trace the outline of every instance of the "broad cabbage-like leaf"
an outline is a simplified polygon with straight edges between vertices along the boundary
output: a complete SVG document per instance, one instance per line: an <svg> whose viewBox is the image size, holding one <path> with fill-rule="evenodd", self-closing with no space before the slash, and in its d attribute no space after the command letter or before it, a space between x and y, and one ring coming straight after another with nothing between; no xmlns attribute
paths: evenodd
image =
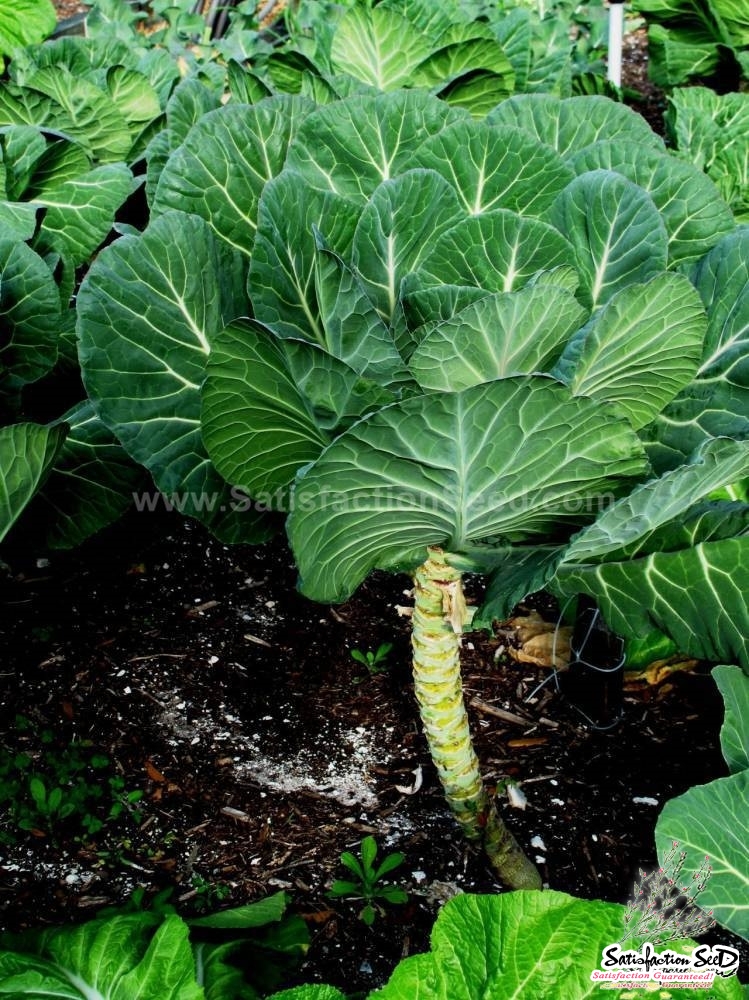
<svg viewBox="0 0 749 1000"><path fill-rule="evenodd" d="M259 198L266 183L282 171L289 144L300 123L315 108L312 103L300 97L279 96L266 99L251 107L233 104L204 115L191 130L184 142L169 158L161 173L152 205L154 216L173 209L189 212L206 220L217 235L239 251L250 255L257 226L257 214Z"/></svg>
<svg viewBox="0 0 749 1000"><path fill-rule="evenodd" d="M431 48L429 42L410 21L394 10L380 7L370 8L362 3L350 8L337 24L331 48L331 64L334 72L345 72L383 91L392 90L407 85L416 67L430 54Z"/></svg>
<svg viewBox="0 0 749 1000"><path fill-rule="evenodd" d="M0 542L3 539L43 483L50 471L65 438L66 428L62 426L48 427L31 423L21 423L0 428Z"/></svg>
<svg viewBox="0 0 749 1000"><path fill-rule="evenodd" d="M506 210L499 209L492 212L466 218L444 234L432 247L418 270L404 280L402 291L404 296L420 289L444 285L471 286L490 292L508 292L523 287L540 271L549 270L567 263L572 255L570 243L554 227L535 219L527 218Z"/></svg>
<svg viewBox="0 0 749 1000"><path fill-rule="evenodd" d="M395 386L412 380L399 352L395 334L385 322L365 289L361 276L338 255L326 248L320 235L316 232L317 252L315 263L315 289L324 349L365 378L375 380L384 386ZM397 301L394 310L401 305Z"/></svg>
<svg viewBox="0 0 749 1000"><path fill-rule="evenodd" d="M271 331L250 320L234 322L214 340L203 395L202 421L204 442L215 465L226 479L269 507L282 508L286 505L286 490L299 469L317 458L327 443L366 411L393 400L392 394L365 380L339 359L317 346L301 341L274 337Z"/></svg>
<svg viewBox="0 0 749 1000"><path fill-rule="evenodd" d="M725 715L720 734L721 752L731 773L749 770L749 676L736 666L720 665L714 668L711 673L722 695L725 708Z"/></svg>
<svg viewBox="0 0 749 1000"><path fill-rule="evenodd" d="M50 930L37 937L33 954L9 951L0 952L0 991L17 996L66 998L70 1000L129 1000L136 996L145 1000L203 1000L203 992L196 981L187 925L176 915L168 915L154 933L152 916L146 913L90 922L77 926Z"/></svg>
<svg viewBox="0 0 749 1000"><path fill-rule="evenodd" d="M451 109L438 99L420 91L399 91L395 93L353 97L322 108L307 118L290 147L286 166L302 174L313 186L361 202L367 199L381 182L399 175L412 167L412 155L425 139L453 122L467 117L467 113Z"/></svg>
<svg viewBox="0 0 749 1000"><path fill-rule="evenodd" d="M133 493L144 481L145 471L132 461L111 432L96 415L90 400L72 407L61 419L70 429L54 464L54 468L36 500L33 516L44 518L47 545L51 548L69 548L74 547L121 516L132 505Z"/></svg>
<svg viewBox="0 0 749 1000"><path fill-rule="evenodd" d="M705 440L720 435L740 437L749 434L749 278L749 229L742 227L723 238L711 252L698 263L693 279L707 312L708 326L699 368L695 377L644 433L651 445L652 460L661 468L673 467Z"/></svg>
<svg viewBox="0 0 749 1000"><path fill-rule="evenodd" d="M460 121L431 136L414 153L411 165L425 167L436 171L452 184L469 214L478 214L498 208L510 209L523 215L540 217L558 194L574 177L574 173L554 150L538 142L524 131L510 127L492 128L470 121Z"/></svg>
<svg viewBox="0 0 749 1000"><path fill-rule="evenodd" d="M120 161L126 157L131 144L130 132L126 119L110 95L86 79L76 76L65 67L57 66L41 69L28 79L26 85L29 90L46 95L54 104L50 106L48 119L34 123L59 129L79 139L98 161L105 163Z"/></svg>
<svg viewBox="0 0 749 1000"><path fill-rule="evenodd" d="M734 229L734 222L730 211L711 180L690 164L651 147L636 143L623 144L615 139L594 143L567 161L576 174L599 169L615 170L648 192L661 215L669 238L669 265L674 266L694 261L701 257L717 243L721 237Z"/></svg>
<svg viewBox="0 0 749 1000"><path fill-rule="evenodd" d="M357 207L348 200L333 193L314 189L294 171L286 170L264 187L258 211L258 226L250 264L249 288L254 317L281 335L309 340L324 347L326 340L315 292L317 249L315 231L319 231L325 244L345 254L349 251L359 213Z"/></svg>
<svg viewBox="0 0 749 1000"><path fill-rule="evenodd" d="M466 216L452 186L434 171L419 169L409 171L392 180L385 181L375 190L359 216L352 242L351 259L363 287L385 324L391 326L396 319L402 281L408 273L417 269L441 235Z"/></svg>
<svg viewBox="0 0 749 1000"><path fill-rule="evenodd" d="M410 367L422 388L445 391L456 390L511 375L548 371L573 333L586 318L587 313L569 292L561 288L531 285L517 292L490 294L467 306L446 322L434 326L410 357Z"/></svg>
<svg viewBox="0 0 749 1000"><path fill-rule="evenodd" d="M719 502L702 506L698 503L721 486L745 477L749 468L749 441L718 439L704 443L688 463L639 486L599 515L595 523L583 529L571 542L555 577L555 588L566 594L585 592L596 599L609 626L624 637L641 638L656 630L671 637L680 651L713 662L737 662L749 674L749 618L744 594L749 583L749 504Z"/></svg>
<svg viewBox="0 0 749 1000"><path fill-rule="evenodd" d="M0 231L3 235L4 240L23 242L29 241L33 238L38 226L39 206L31 204L4 202L0 200Z"/></svg>
<svg viewBox="0 0 749 1000"><path fill-rule="evenodd" d="M749 840L749 813L745 805L749 799L749 769L689 789L682 795L668 801L659 816L655 831L656 845L659 857L663 858L677 840L681 849L687 851L687 861L679 877L688 880L707 856L712 870L711 876L699 896L699 906L712 913L721 926L749 940L749 863L745 846Z"/></svg>
<svg viewBox="0 0 749 1000"><path fill-rule="evenodd" d="M744 222L749 221L749 95L745 93L728 93L719 95L704 86L675 89L669 99L669 108L666 115L666 130L673 146L713 180L730 206L737 219Z"/></svg>
<svg viewBox="0 0 749 1000"><path fill-rule="evenodd" d="M606 139L617 140L623 143L640 143L663 150L663 142L640 115L623 105L604 97L590 96L560 98L546 94L518 94L498 105L486 118L489 123L495 125L511 125L526 130L542 142L554 148L564 159L597 141Z"/></svg>
<svg viewBox="0 0 749 1000"><path fill-rule="evenodd" d="M307 984L295 987L271 995L271 1000L345 1000L344 994L334 987L326 985Z"/></svg>
<svg viewBox="0 0 749 1000"><path fill-rule="evenodd" d="M78 328L80 361L87 390L101 419L114 432L128 453L152 472L158 489L169 496L181 490L186 514L202 519L226 540L267 536L267 526L249 513L233 509L227 486L212 466L202 443L200 429L200 391L212 338L228 323L246 310L243 259L216 238L202 218L169 212L152 223L141 237L123 237L99 256L81 286L78 298Z"/></svg>
<svg viewBox="0 0 749 1000"><path fill-rule="evenodd" d="M662 550L628 554L599 563L577 564L564 563L557 571L553 588L564 594L585 593L595 598L607 623L620 635L630 638L646 637L655 630L672 638L678 650L692 656L714 662L730 659L740 664L749 674L749 650L746 639L749 622L745 598L749 577L748 564L749 540L745 515L742 534L733 538L719 537L702 541L699 537L676 530L675 537L669 538L666 529L658 534ZM717 510L715 516L719 520L724 516Z"/></svg>
<svg viewBox="0 0 749 1000"><path fill-rule="evenodd" d="M488 997L545 1000L573 997L578 1000L600 995L600 984L590 980L592 970L600 966L603 949L623 936L624 908L621 904L577 899L564 893L548 890L511 892L498 895L458 895L441 909L431 935L431 953L408 958L399 964L386 986L371 995L371 1000L477 1000ZM725 980L716 977L714 993L723 1000L740 1000L742 990L735 977ZM678 992L687 1000L698 1000L705 990L687 988ZM632 993L624 988L614 988L610 995L617 1000L624 1000ZM683 954L688 942L669 943L669 947Z"/></svg>
<svg viewBox="0 0 749 1000"><path fill-rule="evenodd" d="M614 172L597 170L579 176L564 189L550 208L549 219L572 245L575 265L581 280L580 297L585 305L594 309L604 304L618 291L632 283L645 281L667 268L668 239L663 220L649 195L635 184Z"/></svg>
<svg viewBox="0 0 749 1000"><path fill-rule="evenodd" d="M11 391L21 385L36 381L52 369L58 357L58 339L61 323L61 308L59 291L50 270L42 258L24 243L0 239L0 387Z"/></svg>
<svg viewBox="0 0 749 1000"><path fill-rule="evenodd" d="M43 251L53 249L69 257L75 266L87 262L111 230L117 211L134 189L135 185L132 174L125 164L105 164L74 179L67 180L54 186L47 184L36 200L47 208L36 244Z"/></svg>
<svg viewBox="0 0 749 1000"><path fill-rule="evenodd" d="M699 296L687 279L681 275L661 274L644 284L629 284L613 296L569 342L553 372L577 394L617 403L627 414L633 426L638 429L649 423L695 375L700 361L707 322Z"/></svg>
<svg viewBox="0 0 749 1000"><path fill-rule="evenodd" d="M43 40L54 31L57 19L55 9L50 0L5 0L0 11L0 54L10 54L14 49Z"/></svg>
<svg viewBox="0 0 749 1000"><path fill-rule="evenodd" d="M303 592L319 601L343 600L374 569L418 562L428 545L439 544L459 553L472 544L498 538L516 542L557 531L562 523L579 519L579 501L602 493L628 477L643 475L646 465L639 441L627 423L590 399L571 397L567 389L549 378L534 376L499 380L456 392L432 394L385 407L339 436L297 480L288 530L301 575Z"/></svg>
<svg viewBox="0 0 749 1000"><path fill-rule="evenodd" d="M566 563L587 563L623 549L646 549L648 537L660 527L679 520L689 509L723 485L740 479L749 473L749 441L736 441L724 438L706 442L684 465L635 487L631 493L601 513L595 523L583 529L571 542L566 553Z"/></svg>

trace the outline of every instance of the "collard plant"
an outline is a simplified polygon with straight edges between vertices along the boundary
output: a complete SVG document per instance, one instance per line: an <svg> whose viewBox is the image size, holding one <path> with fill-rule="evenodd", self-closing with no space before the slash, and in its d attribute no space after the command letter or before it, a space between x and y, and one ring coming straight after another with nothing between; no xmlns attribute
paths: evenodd
<svg viewBox="0 0 749 1000"><path fill-rule="evenodd" d="M634 0L633 10L643 15L648 23L649 76L658 85L668 87L689 82L707 81L721 92L738 89L741 80L749 75L749 12L745 4L731 0Z"/></svg>
<svg viewBox="0 0 749 1000"><path fill-rule="evenodd" d="M489 599L480 621L503 615L521 597L548 584L597 589L597 566L614 549L634 561L627 534L617 547L593 544L596 514L616 522L635 486L671 500L635 519L653 547L662 526L749 469L749 446L738 438L746 416L744 375L734 362L743 335L721 319L736 274L721 265L738 239L731 214L707 176L671 157L640 117L606 99L524 95L500 103L483 122L422 92L352 95L317 110L301 95L218 109L205 115L166 161L152 197L153 221L142 236L126 237L100 255L80 291L78 331L85 381L98 415L167 494L178 490L200 499L199 515L226 538L262 538L270 514L285 516L305 595L322 602L345 600L374 567L414 574L413 648L415 685L427 737L450 804L467 836L484 844L500 877L512 886L538 886L538 876L506 829L481 781L461 694L458 646L469 617L461 587L465 571L491 573ZM741 514L721 529L723 542L741 547ZM588 535L567 558L572 534L591 522ZM690 415L680 436L668 407ZM698 536L678 535L682 549Z"/></svg>
<svg viewBox="0 0 749 1000"><path fill-rule="evenodd" d="M257 902L190 920L182 919L171 905L160 899L151 911L134 904L119 911L106 912L84 924L0 936L0 995L77 999L139 997L143 1000L253 1000L266 995L299 964L309 945L309 934L301 917L285 913L289 898L282 892ZM310 987L309 1000L326 1000L325 987Z"/></svg>
<svg viewBox="0 0 749 1000"><path fill-rule="evenodd" d="M287 18L289 38L271 53L252 63L250 75L270 92L300 93L325 103L357 92L390 91L403 88L427 90L451 105L469 110L476 117L483 117L499 101L515 93L547 92L567 96L573 91L574 53L582 51L582 44L570 42L571 5L559 0L546 16L518 5L509 11L500 6L450 0L363 0L345 5L307 4Z"/></svg>
<svg viewBox="0 0 749 1000"><path fill-rule="evenodd" d="M254 1000L262 995L271 1000L344 1000L344 993L332 986L306 984L270 994L266 991L306 948L307 932L299 918L283 917L284 897L274 896L254 904L196 920L184 921L163 903L160 911L110 915L79 926L26 933L22 937L6 935L0 953L0 992L16 996L84 998L140 996L143 1000ZM368 994L368 1000L442 1000L447 997L463 1000L513 996L547 1000L570 996L579 1000L600 995L601 983L592 978L605 950L623 936L625 909L621 904L577 899L561 892L523 892L481 896L462 894L444 904L431 933L431 951L401 960L386 985ZM709 994L717 1000L743 1000L744 991L733 972L716 976ZM606 984L613 1000L631 1000L633 991L628 985ZM699 1000L706 995L704 988L678 984L682 1000ZM687 956L695 950L694 941L682 940L668 944L676 955ZM626 982L628 974L625 968L620 977Z"/></svg>
<svg viewBox="0 0 749 1000"><path fill-rule="evenodd" d="M49 545L73 545L120 514L129 503L129 493L142 476L82 397L74 334L75 314L72 304L78 276L114 229L116 214L137 187L131 171L123 162L96 163L92 150L69 135L37 125L17 123L0 127L0 308L0 421L0 461L5 487L0 498L0 536L2 540L55 469L52 492L45 514Z"/></svg>
<svg viewBox="0 0 749 1000"><path fill-rule="evenodd" d="M666 125L669 142L684 157L702 168L714 181L739 222L749 222L749 93L741 92L719 95L706 87L676 88L669 97L669 106L666 116Z"/></svg>

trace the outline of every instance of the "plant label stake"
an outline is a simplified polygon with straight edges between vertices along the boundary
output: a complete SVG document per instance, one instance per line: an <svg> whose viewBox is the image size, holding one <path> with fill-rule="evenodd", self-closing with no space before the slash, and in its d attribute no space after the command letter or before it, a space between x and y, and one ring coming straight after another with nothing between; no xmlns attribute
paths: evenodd
<svg viewBox="0 0 749 1000"><path fill-rule="evenodd" d="M577 617L571 641L571 661L567 670L560 675L562 690L577 710L581 713L592 728L602 730L612 728L622 715L624 651L624 641L607 627L594 600L586 595L579 595Z"/></svg>
<svg viewBox="0 0 749 1000"><path fill-rule="evenodd" d="M624 0L609 0L607 76L609 81L617 87L621 87L622 46L624 13Z"/></svg>

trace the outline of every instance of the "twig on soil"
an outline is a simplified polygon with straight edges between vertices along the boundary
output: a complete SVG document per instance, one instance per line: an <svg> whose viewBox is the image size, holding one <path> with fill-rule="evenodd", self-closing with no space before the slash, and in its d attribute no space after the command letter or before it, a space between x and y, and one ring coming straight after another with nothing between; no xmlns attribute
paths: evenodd
<svg viewBox="0 0 749 1000"><path fill-rule="evenodd" d="M248 823L252 822L250 816L245 812L227 806L220 809L220 812L225 815L231 818L243 822Z"/></svg>
<svg viewBox="0 0 749 1000"><path fill-rule="evenodd" d="M183 659L187 658L188 654L164 653L158 653L154 654L151 654L133 657L126 662L130 663L139 662L162 658L173 659Z"/></svg>
<svg viewBox="0 0 749 1000"><path fill-rule="evenodd" d="M535 724L533 720L525 718L500 708L498 708L484 701L475 695L469 702L469 706L484 714L490 715L506 722L525 727L532 726Z"/></svg>

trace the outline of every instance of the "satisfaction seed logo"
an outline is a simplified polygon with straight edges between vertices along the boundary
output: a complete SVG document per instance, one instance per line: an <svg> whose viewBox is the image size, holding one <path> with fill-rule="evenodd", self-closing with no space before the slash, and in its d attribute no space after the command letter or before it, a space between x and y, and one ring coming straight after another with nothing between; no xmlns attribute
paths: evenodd
<svg viewBox="0 0 749 1000"><path fill-rule="evenodd" d="M705 912L695 902L711 877L712 869L707 856L686 885L681 873L687 853L679 850L679 841L674 841L660 868L648 874L642 871L624 915L625 932L622 939L603 948L600 967L591 973L590 980L600 984L601 989L640 989L651 990L659 986L674 989L710 988L717 977L727 978L736 974L739 962L739 952L732 947L719 945L698 945L688 953L669 949L657 951L655 946L674 940L695 937L716 926L711 911ZM625 948L629 941L636 946Z"/></svg>

